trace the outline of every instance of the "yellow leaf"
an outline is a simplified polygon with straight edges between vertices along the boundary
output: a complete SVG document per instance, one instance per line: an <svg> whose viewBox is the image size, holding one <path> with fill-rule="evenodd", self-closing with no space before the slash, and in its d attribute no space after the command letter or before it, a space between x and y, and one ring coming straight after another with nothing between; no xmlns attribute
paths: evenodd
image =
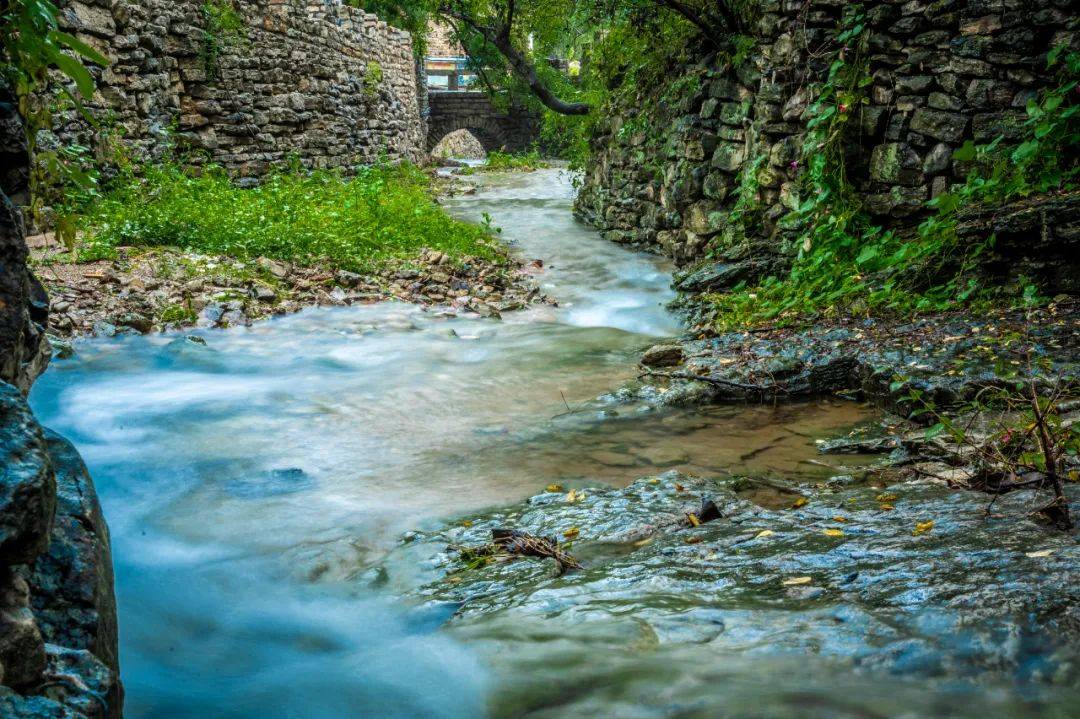
<svg viewBox="0 0 1080 719"><path fill-rule="evenodd" d="M467 528L472 526L473 522L469 520L464 520L461 525Z"/></svg>
<svg viewBox="0 0 1080 719"><path fill-rule="evenodd" d="M573 539L577 537L580 533L580 529L576 527L572 527L563 532L563 536L567 539Z"/></svg>
<svg viewBox="0 0 1080 719"><path fill-rule="evenodd" d="M701 525L701 523L698 517L693 513L687 513L687 517L692 526L696 527Z"/></svg>
<svg viewBox="0 0 1080 719"><path fill-rule="evenodd" d="M702 537L698 536L692 536L688 537L684 540L686 544L696 544L702 542Z"/></svg>
<svg viewBox="0 0 1080 719"><path fill-rule="evenodd" d="M1055 551L1051 549L1042 550L1026 553L1026 557L1037 558L1048 557Z"/></svg>
<svg viewBox="0 0 1080 719"><path fill-rule="evenodd" d="M835 537L844 536L843 530L830 528L823 530L823 533L828 536Z"/></svg>
<svg viewBox="0 0 1080 719"><path fill-rule="evenodd" d="M636 542L635 541L634 546L639 547L645 546L652 543L654 540L653 536Z"/></svg>
<svg viewBox="0 0 1080 719"><path fill-rule="evenodd" d="M657 484L661 481L657 478L653 478L649 480L650 485L651 484Z"/></svg>
<svg viewBox="0 0 1080 719"><path fill-rule="evenodd" d="M804 497L800 497L795 500L791 507L792 509L799 508L807 504L808 500Z"/></svg>
<svg viewBox="0 0 1080 719"><path fill-rule="evenodd" d="M929 520L925 522L920 522L916 524L915 528L912 533L914 537L931 531L934 526L934 520Z"/></svg>
<svg viewBox="0 0 1080 719"><path fill-rule="evenodd" d="M571 503L582 501L586 496L585 492L574 489L567 493L565 500L566 502Z"/></svg>
<svg viewBox="0 0 1080 719"><path fill-rule="evenodd" d="M675 488L677 492L683 492L685 491L685 487L681 484L679 483L675 483Z"/></svg>
<svg viewBox="0 0 1080 719"><path fill-rule="evenodd" d="M811 583L813 581L812 577L808 576L802 576L787 579L783 581L783 585L788 586L807 584Z"/></svg>
<svg viewBox="0 0 1080 719"><path fill-rule="evenodd" d="M775 535L774 530L766 529L758 533L755 538L763 538Z"/></svg>
<svg viewBox="0 0 1080 719"><path fill-rule="evenodd" d="M845 517L837 515L837 516L832 517L832 520L838 522L845 523L849 521L849 519Z"/></svg>
<svg viewBox="0 0 1080 719"><path fill-rule="evenodd" d="M550 484L546 487L546 491L554 493L560 492L563 490L563 486L559 484Z"/></svg>
<svg viewBox="0 0 1080 719"><path fill-rule="evenodd" d="M883 493L878 495L875 499L879 502L886 502L884 503L892 502L898 499L898 495L890 493Z"/></svg>
<svg viewBox="0 0 1080 719"><path fill-rule="evenodd" d="M883 511L891 511L895 509L894 505L888 504L881 504L879 508Z"/></svg>

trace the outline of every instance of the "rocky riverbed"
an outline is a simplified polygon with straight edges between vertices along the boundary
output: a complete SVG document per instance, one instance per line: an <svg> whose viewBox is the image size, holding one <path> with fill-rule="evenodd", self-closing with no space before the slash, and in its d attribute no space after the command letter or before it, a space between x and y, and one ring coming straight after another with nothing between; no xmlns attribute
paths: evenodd
<svg viewBox="0 0 1080 719"><path fill-rule="evenodd" d="M242 327L267 317L290 314L306 307L359 305L394 299L424 306L444 306L455 312L491 317L534 304L554 303L538 289L533 276L544 268L541 261L525 263L508 258L496 261L473 257L454 258L435 250L425 250L412 260L364 274L326 266L307 266L264 258L247 261L228 257L210 256L167 248L123 248L116 259L81 263L68 262L67 253L51 249L40 240L36 244L37 271L51 298L50 333L61 338L89 335L143 334L192 327Z"/></svg>

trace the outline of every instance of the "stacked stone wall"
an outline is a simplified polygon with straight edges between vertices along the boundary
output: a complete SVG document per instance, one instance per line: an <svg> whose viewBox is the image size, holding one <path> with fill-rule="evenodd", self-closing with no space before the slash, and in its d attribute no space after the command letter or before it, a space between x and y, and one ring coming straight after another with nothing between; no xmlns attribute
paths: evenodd
<svg viewBox="0 0 1080 719"><path fill-rule="evenodd" d="M423 99L410 35L338 0L234 0L233 6L244 27L237 37L217 37L219 52L213 60L207 52L207 22L203 0L69 0L61 5L62 24L103 52L111 64L99 72L98 90L89 107L102 123L93 133L73 115L56 130L63 140L97 138L95 144L106 153L101 137L126 147L138 158L157 158L173 149L188 150L196 163L203 158L225 166L239 176L259 176L272 166L298 159L307 167L349 167L378 160L423 159L426 129L420 115Z"/></svg>
<svg viewBox="0 0 1080 719"><path fill-rule="evenodd" d="M760 213L741 246L748 247L726 278L734 283L775 267L768 254L785 255L784 239L777 223L797 202L803 138L806 134L812 88L824 80L837 51L834 41L846 3L839 0L767 1L753 31L758 46L734 69L710 62L680 98L649 119L664 132L632 131L639 107L606 108L611 115L604 131L594 139L594 152L577 205L579 215L604 230L609 239L656 246L683 264L698 260L719 246L734 247L730 219L741 181L752 171ZM1022 130L1027 102L1054 81L1047 71L1047 51L1060 44L1077 45L1078 14L1068 0L879 0L864 5L869 34L868 104L848 109L858 130L847 134L846 173L868 211L888 227L914 224L926 211L924 202L964 180L969 167L952 156L967 139L984 144L1001 135L1012 141Z"/></svg>

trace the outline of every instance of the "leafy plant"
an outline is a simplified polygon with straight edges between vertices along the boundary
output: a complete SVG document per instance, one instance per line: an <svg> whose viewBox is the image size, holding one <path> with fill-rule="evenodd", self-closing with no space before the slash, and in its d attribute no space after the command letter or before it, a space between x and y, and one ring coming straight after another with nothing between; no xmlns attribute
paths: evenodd
<svg viewBox="0 0 1080 719"><path fill-rule="evenodd" d="M89 150L80 146L41 148L37 145L39 132L50 127L58 105L50 90L55 88L68 104L82 111L82 102L92 98L96 84L84 61L104 66L109 60L93 47L76 37L59 29L56 8L49 0L8 0L0 11L0 85L17 100L19 114L23 119L27 152L31 160L30 182L32 199L31 211L38 224L45 224L42 210L45 199L55 193L55 188L75 188L84 192L92 192L97 180L96 174L86 160ZM56 221L57 234L70 249L75 241L74 218L62 214ZM55 83L51 74L55 70L71 84Z"/></svg>
<svg viewBox="0 0 1080 719"><path fill-rule="evenodd" d="M528 151L516 153L507 153L496 151L488 152L486 164L479 168L485 171L529 171L549 167L548 163L543 160L538 150L533 149Z"/></svg>
<svg viewBox="0 0 1080 719"><path fill-rule="evenodd" d="M369 100L378 97L379 89L384 80L384 75L382 66L378 61L372 60L367 63L363 89L364 94Z"/></svg>
<svg viewBox="0 0 1080 719"><path fill-rule="evenodd" d="M200 56L208 83L216 81L220 74L220 59L223 53L230 48L240 45L246 38L246 25L234 6L232 0L207 0L200 8L204 23L200 52Z"/></svg>
<svg viewBox="0 0 1080 719"><path fill-rule="evenodd" d="M389 262L408 259L424 248L438 249L457 259L469 255L495 259L503 252L484 228L450 218L432 199L428 176L412 165L363 167L352 178L328 171L305 173L283 171L266 177L258 188L239 189L221 168L209 167L196 171L177 164L161 164L123 173L86 211L83 227L87 238L80 250L84 259L113 256L118 245L171 246L202 253L247 258L266 257L308 264L327 263L352 270L368 270Z"/></svg>

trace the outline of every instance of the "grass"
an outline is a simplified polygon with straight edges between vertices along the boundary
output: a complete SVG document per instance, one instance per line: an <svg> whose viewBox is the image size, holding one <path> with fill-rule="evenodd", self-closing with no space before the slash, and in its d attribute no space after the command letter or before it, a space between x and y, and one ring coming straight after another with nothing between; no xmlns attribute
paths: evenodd
<svg viewBox="0 0 1080 719"><path fill-rule="evenodd" d="M356 271L367 271L412 258L426 247L447 253L451 258L473 256L495 260L504 253L487 228L453 219L434 201L428 176L412 165L365 167L349 178L332 172L283 172L266 177L260 186L248 190L237 187L220 168L212 167L196 172L177 164L147 166L141 172L122 175L83 210L84 241L79 250L81 260L113 257L118 246L170 246L189 251L247 259L265 257L308 265L325 264Z"/></svg>

